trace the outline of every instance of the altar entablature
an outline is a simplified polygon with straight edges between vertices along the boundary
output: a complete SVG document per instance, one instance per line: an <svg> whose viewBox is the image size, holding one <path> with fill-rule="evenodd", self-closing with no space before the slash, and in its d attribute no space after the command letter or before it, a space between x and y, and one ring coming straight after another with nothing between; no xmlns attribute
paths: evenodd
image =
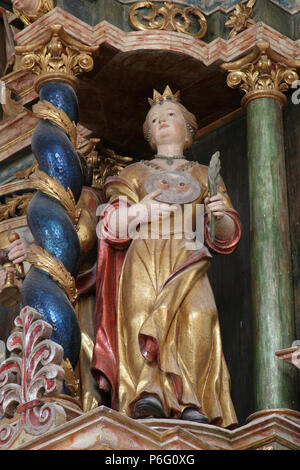
<svg viewBox="0 0 300 470"><path fill-rule="evenodd" d="M130 30L126 31L106 21L102 21L94 26L81 20L62 8L57 7L16 34L15 39L17 46L29 51L36 44L47 43L51 29L63 24L63 31L86 47L94 48L99 47L98 52L94 53L94 69L79 80L78 96L80 109L80 123L97 137L101 135L105 146L119 150L126 136L128 143L125 154L137 153L137 147L143 149L139 153L147 152L147 148L137 128L128 131L127 127L131 121L128 114L130 106L118 111L120 133L116 135L114 131L116 124L113 120L114 112L107 113L107 107L113 107L124 98L118 85L112 77L118 69L117 75L122 75L124 83L129 84L125 99L132 100L136 103L134 119L138 121L145 111L145 106L140 98L148 93L159 71L161 84L176 81L176 86L183 87L187 79L193 84L185 94L186 103L197 113L200 131L219 119L223 119L240 112L240 95L226 86L226 77L220 67L222 63L235 61L250 53L259 41L267 41L271 50L291 61L300 57L300 42L282 34L261 22L256 23L227 40L220 37L210 42L206 42L205 37L200 39L183 32L153 29L137 31ZM34 88L35 78L31 71L20 70L19 64L12 73L3 78L8 88L21 97L22 104L29 109L38 96ZM150 71L147 75L140 73L142 69ZM209 96L210 117L207 112ZM179 59L181 64L180 71L177 67ZM87 97L93 94L92 103ZM173 72L176 68L176 79ZM109 99L113 94L114 100Z"/></svg>

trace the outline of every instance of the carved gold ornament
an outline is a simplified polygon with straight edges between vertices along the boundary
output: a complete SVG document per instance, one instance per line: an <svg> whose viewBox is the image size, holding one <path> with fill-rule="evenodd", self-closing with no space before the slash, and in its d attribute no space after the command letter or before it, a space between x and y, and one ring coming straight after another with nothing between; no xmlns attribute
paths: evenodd
<svg viewBox="0 0 300 470"><path fill-rule="evenodd" d="M18 10L14 8L13 7L13 11L15 14L26 26L31 24L44 15L54 8L54 0L39 0L39 2L37 8L34 12L30 13L28 13L22 10Z"/></svg>
<svg viewBox="0 0 300 470"><path fill-rule="evenodd" d="M65 189L58 180L54 177L49 177L46 173L39 170L36 170L34 174L30 175L30 179L35 189L39 190L48 195L58 200L63 206L67 211L70 218L72 222L75 227L77 226L80 215L80 209L77 209L74 197L72 192L69 188Z"/></svg>
<svg viewBox="0 0 300 470"><path fill-rule="evenodd" d="M69 358L66 358L68 359L62 361L61 366L64 370L65 374L64 376L64 380L73 397L78 400L79 398L79 379L76 379L73 368L70 362Z"/></svg>
<svg viewBox="0 0 300 470"><path fill-rule="evenodd" d="M221 68L229 73L227 77L227 83L230 88L239 88L246 93L242 100L242 105L246 106L248 102L259 97L271 97L279 100L282 105L286 105L286 98L283 93L287 91L294 81L298 80L299 76L295 70L300 67L300 60L288 60L271 49L268 41L259 41L251 53L244 57L234 62L222 64Z"/></svg>
<svg viewBox="0 0 300 470"><path fill-rule="evenodd" d="M25 193L21 195L14 195L10 197L6 197L4 203L0 205L0 221L6 220L10 218L26 215L28 206L34 194L35 193L29 192L30 193Z"/></svg>
<svg viewBox="0 0 300 470"><path fill-rule="evenodd" d="M26 167L25 169L19 170L13 174L18 179L28 179L30 175L34 173L38 167L38 165L36 161L35 163L30 166L31 167Z"/></svg>
<svg viewBox="0 0 300 470"><path fill-rule="evenodd" d="M77 128L75 122L71 122L68 116L63 110L58 108L50 102L44 100L39 102L32 107L33 111L39 118L49 120L58 126L66 132L70 139L75 149L77 145Z"/></svg>
<svg viewBox="0 0 300 470"><path fill-rule="evenodd" d="M228 21L225 24L225 26L232 29L229 34L229 38L235 37L238 33L248 28L254 24L254 21L251 19L253 11L253 7L257 0L249 0L245 6L243 3L238 3L235 7L234 13L230 16Z"/></svg>
<svg viewBox="0 0 300 470"><path fill-rule="evenodd" d="M75 281L72 275L68 272L60 259L55 259L51 254L41 247L33 243L32 243L27 254L26 260L38 269L39 269L47 273L63 288L73 306L76 304L78 297Z"/></svg>
<svg viewBox="0 0 300 470"><path fill-rule="evenodd" d="M39 76L35 84L35 89L38 92L42 84L48 81L59 80L70 83L76 90L77 84L76 76L84 72L88 72L92 69L94 64L92 55L98 48L98 46L93 47L85 45L75 39L66 32L62 25L56 24L50 25L48 33L42 41L26 46L15 46L16 54L22 56L20 63L20 68L30 71Z"/></svg>
<svg viewBox="0 0 300 470"><path fill-rule="evenodd" d="M130 8L129 15L129 22L134 29L141 30L152 30L156 29L160 30L175 31L187 34L199 39L205 36L207 29L207 23L205 17L198 7L187 7L183 10L180 9L171 2L164 2L163 6L157 7L154 3L146 1L136 3ZM148 16L140 16L144 13L140 11L146 8L151 10ZM191 32L190 27L198 23L197 28L199 31L195 32Z"/></svg>
<svg viewBox="0 0 300 470"><path fill-rule="evenodd" d="M78 148L78 151L85 156L87 163L93 168L93 178L92 187L96 189L102 189L104 182L108 176L117 176L126 166L132 162L132 158L118 155L112 149L107 149L100 143L100 139L89 139L91 141Z"/></svg>

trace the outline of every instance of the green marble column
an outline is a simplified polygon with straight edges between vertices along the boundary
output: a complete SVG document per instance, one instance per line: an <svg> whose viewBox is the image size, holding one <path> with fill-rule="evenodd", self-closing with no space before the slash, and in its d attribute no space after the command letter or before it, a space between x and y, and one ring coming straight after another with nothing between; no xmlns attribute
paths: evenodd
<svg viewBox="0 0 300 470"><path fill-rule="evenodd" d="M275 355L275 351L290 347L294 338L292 283L286 179L284 144L281 103L276 99L269 97L260 97L247 103L247 130L250 194L251 240L251 267L254 333L254 363L255 373L254 382L256 411L274 408L284 408L295 409L296 401L296 390L295 375L292 367L279 360Z"/></svg>

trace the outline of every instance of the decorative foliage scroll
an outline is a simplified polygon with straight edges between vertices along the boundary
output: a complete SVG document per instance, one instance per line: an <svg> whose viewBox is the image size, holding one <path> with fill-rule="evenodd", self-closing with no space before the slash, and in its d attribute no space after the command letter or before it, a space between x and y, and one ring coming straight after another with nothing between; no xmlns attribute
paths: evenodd
<svg viewBox="0 0 300 470"><path fill-rule="evenodd" d="M112 149L107 149L101 144L100 139L90 139L89 143L79 146L78 151L85 156L87 163L92 167L93 175L92 187L98 189L102 189L104 183L107 177L118 175L122 169L132 162L132 158L118 155Z"/></svg>
<svg viewBox="0 0 300 470"><path fill-rule="evenodd" d="M15 195L6 197L4 203L0 205L0 221L19 216L26 215L28 206L34 194L35 193L29 192L30 193L25 193L21 195Z"/></svg>
<svg viewBox="0 0 300 470"><path fill-rule="evenodd" d="M225 25L228 28L232 28L229 34L229 38L235 37L238 33L248 28L254 24L254 21L251 19L253 11L253 7L257 0L249 0L245 6L243 3L238 3L235 7L234 13L230 16Z"/></svg>
<svg viewBox="0 0 300 470"><path fill-rule="evenodd" d="M141 30L162 30L175 31L187 34L199 39L205 36L207 29L207 24L204 14L196 7L187 7L183 10L177 7L171 2L164 2L163 6L159 7L152 3L153 2L144 1L135 3L130 9L129 14L129 22L134 29ZM151 10L148 16L143 16L143 12L146 8ZM198 30L197 32L192 32L191 27L195 25Z"/></svg>
<svg viewBox="0 0 300 470"><path fill-rule="evenodd" d="M42 320L42 316L34 309L30 307L24 307L15 321L16 329L8 339L7 348L11 352L11 356L0 364L0 415L7 418L3 424L0 423L0 449L10 448L17 439L24 442L24 435L35 436L43 434L54 426L66 422L66 416L62 407L54 402L47 403L45 395L53 395L61 392L64 375L64 371L60 364L63 358L63 348L49 339L53 330L49 324Z"/></svg>

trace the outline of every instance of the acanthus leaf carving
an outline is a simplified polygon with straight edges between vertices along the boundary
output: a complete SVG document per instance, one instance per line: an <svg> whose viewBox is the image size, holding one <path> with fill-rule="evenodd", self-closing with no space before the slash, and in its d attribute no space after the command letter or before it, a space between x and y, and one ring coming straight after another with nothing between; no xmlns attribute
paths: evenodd
<svg viewBox="0 0 300 470"><path fill-rule="evenodd" d="M15 320L16 330L12 333L7 342L7 348L12 353L10 357L0 364L0 413L8 420L12 418L11 422L0 423L0 449L9 448L22 432L32 436L40 435L49 430L57 421L64 422L66 418L65 412L61 406L56 403L48 403L44 395L55 394L61 392L64 375L64 370L60 365L63 358L63 348L49 339L52 332L52 327L42 319L42 315L30 307L24 307Z"/></svg>

